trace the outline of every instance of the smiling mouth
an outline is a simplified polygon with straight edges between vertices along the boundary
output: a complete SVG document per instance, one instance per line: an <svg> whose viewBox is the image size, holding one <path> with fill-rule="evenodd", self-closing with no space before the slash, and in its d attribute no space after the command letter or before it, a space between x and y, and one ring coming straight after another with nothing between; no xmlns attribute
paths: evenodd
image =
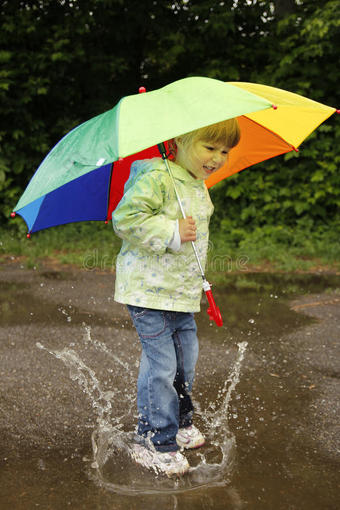
<svg viewBox="0 0 340 510"><path fill-rule="evenodd" d="M215 169L214 167L210 168L210 167L203 166L204 171L207 173L212 173Z"/></svg>

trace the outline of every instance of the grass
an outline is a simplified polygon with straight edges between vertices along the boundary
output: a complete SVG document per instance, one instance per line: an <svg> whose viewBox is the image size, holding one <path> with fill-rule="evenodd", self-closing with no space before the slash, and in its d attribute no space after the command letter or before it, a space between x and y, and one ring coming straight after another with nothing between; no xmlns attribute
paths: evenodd
<svg viewBox="0 0 340 510"><path fill-rule="evenodd" d="M231 273L255 271L268 272L317 272L321 271L340 272L340 251L339 234L335 229L312 230L308 231L302 227L293 229L283 226L264 226L247 233L243 230L233 229L229 234L211 233L206 272L216 282L225 280L226 276ZM45 264L70 265L80 268L110 271L114 270L116 256L119 252L121 241L114 235L111 224L96 222L80 223L55 227L33 234L31 239L27 239L22 224L15 219L11 229L0 229L0 262L19 261L27 268L38 267Z"/></svg>
<svg viewBox="0 0 340 510"><path fill-rule="evenodd" d="M328 270L335 273L340 271L340 253L339 232L332 228L306 229L305 224L294 228L281 225L275 226L267 225L249 232L233 229L229 235L216 233L211 236L212 242L212 248L210 248L208 269L218 273L223 272L223 268L218 267L218 260L224 257L226 271L262 271L291 272L308 272Z"/></svg>
<svg viewBox="0 0 340 510"><path fill-rule="evenodd" d="M119 251L121 242L114 234L111 225L97 222L89 222L60 226L38 232L32 235L31 239L27 239L25 233L15 229L8 230L4 229L0 230L0 262L15 260L21 260L24 265L29 268L38 267L43 264L71 265L79 268L113 270L116 255Z"/></svg>

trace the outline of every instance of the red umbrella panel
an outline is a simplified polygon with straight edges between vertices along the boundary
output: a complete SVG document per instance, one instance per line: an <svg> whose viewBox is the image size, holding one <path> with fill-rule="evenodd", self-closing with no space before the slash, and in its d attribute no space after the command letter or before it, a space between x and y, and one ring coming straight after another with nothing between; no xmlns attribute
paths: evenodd
<svg viewBox="0 0 340 510"><path fill-rule="evenodd" d="M131 164L135 161L138 160L148 159L156 157L161 157L157 146L153 146L136 154L117 161L112 164L112 169L110 185L109 197L106 221L110 221L114 210L122 198L124 191L124 186L129 176Z"/></svg>

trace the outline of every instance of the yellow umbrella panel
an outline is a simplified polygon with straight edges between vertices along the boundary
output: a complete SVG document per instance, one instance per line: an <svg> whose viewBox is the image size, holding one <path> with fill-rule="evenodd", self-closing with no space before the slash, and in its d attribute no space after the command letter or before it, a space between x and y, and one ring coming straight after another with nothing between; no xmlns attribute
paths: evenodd
<svg viewBox="0 0 340 510"><path fill-rule="evenodd" d="M210 187L222 180L250 166L265 160L294 150L323 122L337 110L333 108L296 94L280 89L259 84L239 82L232 82L231 84L253 93L271 102L275 107L238 117L241 131L241 139L239 144L230 151L229 159L225 166L209 177L206 181L207 186Z"/></svg>

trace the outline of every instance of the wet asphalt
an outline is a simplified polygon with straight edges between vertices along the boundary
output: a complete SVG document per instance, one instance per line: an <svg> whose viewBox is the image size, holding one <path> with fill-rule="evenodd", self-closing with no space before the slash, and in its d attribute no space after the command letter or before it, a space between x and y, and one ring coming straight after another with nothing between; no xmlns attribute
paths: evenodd
<svg viewBox="0 0 340 510"><path fill-rule="evenodd" d="M97 424L98 413L64 364L44 350L37 347L37 343L50 350L72 349L79 353L87 366L91 366L106 391L114 390L115 415L120 416L124 427L131 429L135 422L134 398L140 346L125 307L113 301L114 277L113 273L50 267L28 270L18 262L0 266L0 466L0 509L25 509L35 508L114 509L142 508L245 509L338 510L340 498L339 473L340 449L339 401L340 375L340 276L326 274L300 275L240 274L230 276L226 284L215 287L215 294L224 318L224 328L218 328L208 323L204 299L201 313L197 315L200 351L194 394L202 410L212 401L231 370L237 354L237 343L246 340L248 344L240 381L229 408L229 425L236 439L236 462L223 487L157 497L120 495L95 484L89 473L89 461L92 457L91 434ZM91 329L91 338L105 346L129 367L129 374L124 372L103 349L96 351L86 338L86 327Z"/></svg>

